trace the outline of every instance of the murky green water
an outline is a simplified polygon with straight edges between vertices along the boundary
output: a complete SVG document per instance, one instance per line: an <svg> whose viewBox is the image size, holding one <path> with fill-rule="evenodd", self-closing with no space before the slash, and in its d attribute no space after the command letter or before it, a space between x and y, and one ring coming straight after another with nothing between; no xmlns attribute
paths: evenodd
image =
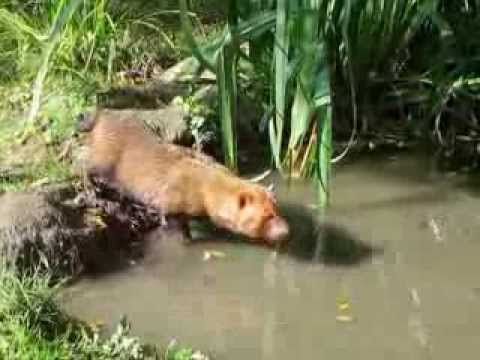
<svg viewBox="0 0 480 360"><path fill-rule="evenodd" d="M254 246L217 242L205 242L185 247L174 238L161 235L151 235L147 258L127 270L93 279L84 279L69 290L66 305L70 311L86 320L102 320L113 324L125 313L132 322L134 333L159 344L166 344L173 336L183 343L212 352L219 359L428 359L477 358L480 348L480 199L471 186L464 186L461 177L436 174L424 157L405 155L394 160L385 157L358 161L335 169L333 204L329 222L343 229L364 244L379 248L381 252L349 266L328 265L309 262ZM276 184L282 201L307 205L315 200L314 192L308 186L296 183L289 188L284 184ZM226 258L203 261L206 249L225 252ZM341 299L349 305L344 314L338 307ZM352 321L340 321L346 313ZM301 227L303 221L296 219L296 227Z"/></svg>

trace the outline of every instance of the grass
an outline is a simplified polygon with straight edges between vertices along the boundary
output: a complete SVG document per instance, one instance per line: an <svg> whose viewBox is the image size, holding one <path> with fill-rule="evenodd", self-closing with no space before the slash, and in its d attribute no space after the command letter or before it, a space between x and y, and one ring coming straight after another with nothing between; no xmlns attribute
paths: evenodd
<svg viewBox="0 0 480 360"><path fill-rule="evenodd" d="M23 169L20 177L0 177L0 191L11 190L21 190L40 181L59 182L71 179L70 161L59 161L58 156L75 131L77 114L95 104L95 93L123 80L121 74L124 70L153 71L155 67L163 67L172 64L185 54L181 39L175 29L175 21L171 21L178 13L171 9L153 9L140 2L118 7L112 6L109 0L83 1L70 17L62 17L65 1L45 1L20 5L16 1L0 0L0 161L2 167L20 163Z"/></svg>
<svg viewBox="0 0 480 360"><path fill-rule="evenodd" d="M387 2L378 0L340 1L332 0L290 1L227 1L195 1L165 2L160 5L138 0L115 7L110 0L83 1L70 17L62 16L65 2L45 1L20 5L14 0L1 0L0 25L0 87L29 86L24 94L15 94L23 100L23 111L12 113L17 118L30 117L41 123L47 112L52 118L45 135L47 143L59 143L71 130L70 114L92 102L86 99L96 90L118 81L120 72L129 69L148 72L172 63L191 52L207 67L216 73L219 87L219 122L225 161L232 168L236 168L237 132L236 96L246 87L255 88L254 98L263 105L274 166L290 176L317 177L320 191L327 191L329 168L332 158L332 132L328 131L330 121L334 129L338 118L352 118L352 139L375 129L382 115L382 106L388 101L409 105L406 116L418 123L435 119L437 137L442 140L441 133L445 115L453 107L475 107L478 88L478 37L468 35L477 33L478 0L468 0L455 5L439 0L398 0ZM58 101L77 101L63 116L61 106L45 98L60 87L64 87L64 99L56 95ZM179 32L180 20L184 30L183 36ZM36 78L37 84L32 92L30 87ZM198 21L200 12L207 22ZM475 119L474 113L469 111L468 118ZM0 110L9 97L0 102ZM211 12L217 21L210 21Z"/></svg>
<svg viewBox="0 0 480 360"><path fill-rule="evenodd" d="M77 2L78 7L69 13L66 1L48 1L20 3L12 0L0 0L0 162L4 165L21 162L26 172L26 177L11 179L0 178L0 190L22 189L48 176L52 182L63 181L69 177L69 162L59 162L55 165L56 157L75 131L75 118L78 113L95 104L95 93L111 86L124 83L123 72L131 69L148 74L169 66L188 54L188 49L179 31L178 8L171 2L165 2L162 7L140 0L123 4L109 0L97 0ZM218 3L195 1L195 8L208 15L217 7ZM210 35L218 27L214 21L197 27L195 32ZM191 12L189 16L197 26L200 19ZM44 159L43 164L36 162L41 153ZM34 156L28 150L35 147Z"/></svg>
<svg viewBox="0 0 480 360"><path fill-rule="evenodd" d="M57 303L58 295L63 283L52 284L49 278L43 275L21 276L3 268L0 271L0 358L5 359L40 360L86 359L111 360L115 359L122 360L162 359L169 360L190 360L195 353L198 359L202 359L201 354L189 348L179 346L173 342L163 351L147 344L142 343L139 339L130 335L130 327L126 320L122 318L115 332L108 337L101 337L96 329L66 314Z"/></svg>
<svg viewBox="0 0 480 360"><path fill-rule="evenodd" d="M440 147L447 148L448 152L456 151L457 141L456 134L469 145L480 142L478 134L479 52L479 0L452 2L441 0L315 0L299 2L290 0L268 1L240 1L229 0L226 7L224 30L214 39L205 43L193 36L188 17L184 15L181 21L192 52L204 65L217 73L217 82L220 89L218 101L221 106L220 120L226 163L235 168L237 146L235 136L238 116L231 100L240 90L240 79L247 78L259 91L253 96L265 106L262 123L266 122L274 166L288 176L317 178L320 206L326 206L329 201L330 164L340 161L359 138L380 134L389 126L415 137L421 136L426 143L433 136ZM338 128L344 133L350 131L347 147L333 154L334 135ZM182 0L180 6L183 14L188 13L187 2Z"/></svg>
<svg viewBox="0 0 480 360"><path fill-rule="evenodd" d="M3 167L21 167L20 175L12 177L6 175L0 177L0 191L21 190L40 182L58 183L70 180L73 176L69 159L58 159L61 153L75 132L76 124L76 115L93 103L92 97L87 95L87 89L81 85L68 83L67 81L53 78L46 82L41 109L38 115L33 135L24 143L19 141L26 125L24 115L28 109L28 101L32 97L26 82L0 86L0 93L4 101L0 102L0 162Z"/></svg>

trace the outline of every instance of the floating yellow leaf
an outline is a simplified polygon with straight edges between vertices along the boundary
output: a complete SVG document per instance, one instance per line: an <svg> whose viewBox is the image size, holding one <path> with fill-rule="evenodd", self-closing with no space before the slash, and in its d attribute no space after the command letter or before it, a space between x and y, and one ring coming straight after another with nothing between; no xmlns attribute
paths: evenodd
<svg viewBox="0 0 480 360"><path fill-rule="evenodd" d="M342 298L337 299L337 311L336 320L340 322L349 322L353 321L353 317L350 312L351 308L351 306L347 299L344 297L340 297Z"/></svg>
<svg viewBox="0 0 480 360"><path fill-rule="evenodd" d="M203 257L203 261L207 261L212 259L216 259L225 258L226 256L226 254L220 251L212 250L206 250L208 251L204 251Z"/></svg>

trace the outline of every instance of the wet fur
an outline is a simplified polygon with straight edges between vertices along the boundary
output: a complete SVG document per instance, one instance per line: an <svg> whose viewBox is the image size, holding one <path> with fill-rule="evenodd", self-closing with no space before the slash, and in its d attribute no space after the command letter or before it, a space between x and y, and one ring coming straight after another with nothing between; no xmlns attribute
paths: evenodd
<svg viewBox="0 0 480 360"><path fill-rule="evenodd" d="M79 130L89 133L87 144L88 149L87 170L89 177L100 177L137 200L157 209L165 215L177 215L183 218L208 216L216 226L247 236L252 239L263 239L269 242L274 242L288 233L288 226L278 214L274 196L263 187L240 178L210 157L185 147L160 142L150 133L148 129L137 122L126 119L117 119L105 109L91 114L82 115L79 119Z"/></svg>

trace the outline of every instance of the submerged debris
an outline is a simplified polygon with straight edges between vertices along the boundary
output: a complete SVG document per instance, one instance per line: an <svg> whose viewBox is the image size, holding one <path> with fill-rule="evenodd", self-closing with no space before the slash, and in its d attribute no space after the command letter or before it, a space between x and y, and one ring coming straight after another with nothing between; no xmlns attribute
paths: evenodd
<svg viewBox="0 0 480 360"><path fill-rule="evenodd" d="M417 289L413 288L411 288L410 291L410 296L412 301L412 305L413 305L418 308L421 306L421 302L419 294Z"/></svg>
<svg viewBox="0 0 480 360"><path fill-rule="evenodd" d="M432 217L429 221L429 226L432 231L434 238L435 242L440 243L444 242L444 238L441 231L439 224L437 220L433 218Z"/></svg>

